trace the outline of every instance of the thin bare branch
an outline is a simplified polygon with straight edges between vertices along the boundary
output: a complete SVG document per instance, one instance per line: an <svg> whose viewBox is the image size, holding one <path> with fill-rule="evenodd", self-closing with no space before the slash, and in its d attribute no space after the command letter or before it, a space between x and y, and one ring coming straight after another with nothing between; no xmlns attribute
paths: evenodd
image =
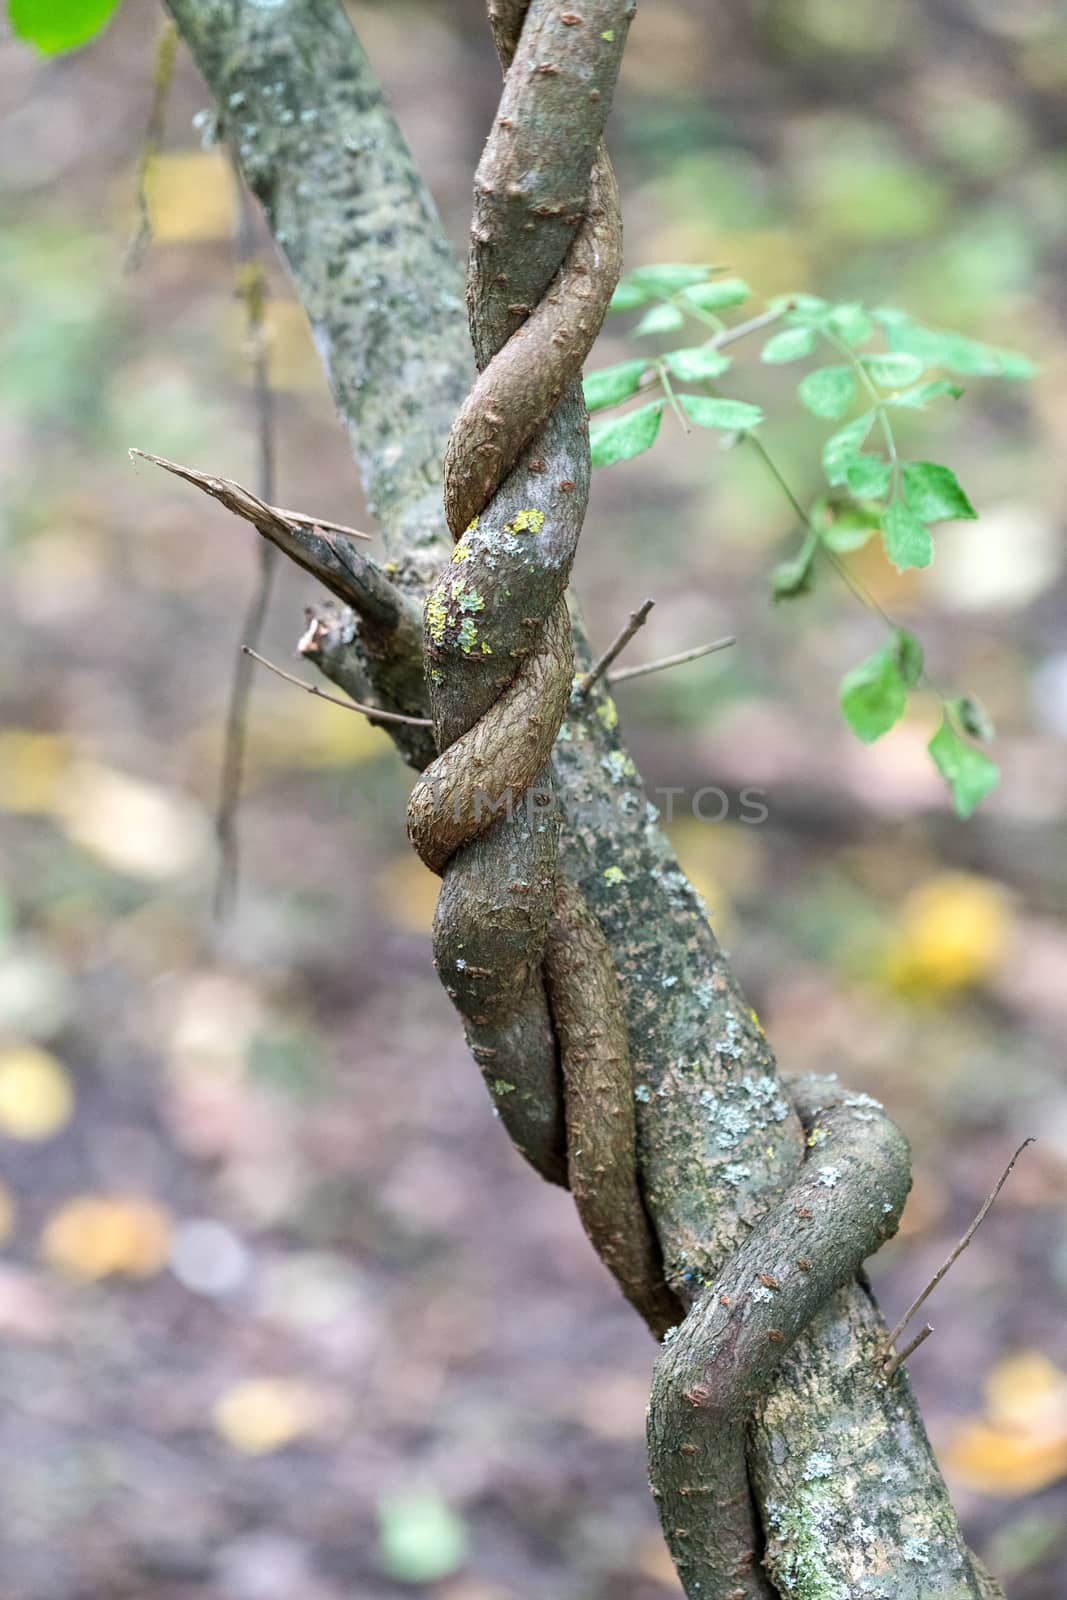
<svg viewBox="0 0 1067 1600"><path fill-rule="evenodd" d="M625 647L644 624L654 604L654 598L648 597L638 609L631 613L628 622L605 651L575 685L574 693L580 696L587 694L589 690L608 669Z"/></svg>
<svg viewBox="0 0 1067 1600"><path fill-rule="evenodd" d="M246 609L227 710L215 825L219 853L214 896L215 918L221 920L236 899L239 882L239 842L237 825L253 673L243 648L259 644L269 608L279 553L276 545L265 539L258 545L258 576ZM267 277L262 261L257 258L254 213L236 161L232 169L239 210L235 252L236 294L244 308L258 459L258 497L267 505L274 497L275 467L275 405L270 379L268 341L266 327Z"/></svg>
<svg viewBox="0 0 1067 1600"><path fill-rule="evenodd" d="M907 1361L934 1331L933 1324L927 1323L923 1327L903 1349L895 1353L892 1358L887 1364L884 1371L884 1379L887 1384L902 1364Z"/></svg>
<svg viewBox="0 0 1067 1600"><path fill-rule="evenodd" d="M360 713L375 721L406 724L414 726L429 727L433 725L430 719L414 717L386 711L378 708L329 694L313 684L309 684L273 663L250 647L243 646L243 653L285 681L316 697L327 701L343 709Z"/></svg>
<svg viewBox="0 0 1067 1600"><path fill-rule="evenodd" d="M694 660L729 647L736 643L736 636L727 636L721 639L681 652L645 663L622 669L608 674L608 683L613 686L627 680L640 677Z"/></svg>
<svg viewBox="0 0 1067 1600"><path fill-rule="evenodd" d="M162 26L158 36L152 83L152 96L143 139L138 157L135 180L136 225L124 253L123 270L131 274L140 266L152 237L152 223L148 195L150 175L161 151L168 102L178 43L178 31L175 23L168 19Z"/></svg>
<svg viewBox="0 0 1067 1600"><path fill-rule="evenodd" d="M910 1321L931 1293L942 1280L969 1244L995 1202L1023 1150L1036 1141L1031 1135L1020 1144L971 1224L947 1258L907 1309L891 1332L881 1353L881 1360L887 1360L897 1341Z"/></svg>

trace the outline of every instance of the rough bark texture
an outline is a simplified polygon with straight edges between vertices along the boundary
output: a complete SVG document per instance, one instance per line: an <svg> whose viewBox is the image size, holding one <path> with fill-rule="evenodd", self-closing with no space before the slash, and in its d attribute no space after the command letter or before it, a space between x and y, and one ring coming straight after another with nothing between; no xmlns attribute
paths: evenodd
<svg viewBox="0 0 1067 1600"><path fill-rule="evenodd" d="M330 0L286 0L269 8L235 0L170 0L172 10L212 89L308 311L400 582L425 582L441 559L444 531L437 486L448 426L467 394L471 374L458 273L404 145L347 23ZM563 813L562 865L597 916L618 970L637 1081L638 1144L643 1188L673 1288L687 1304L696 1301L763 1215L772 1212L805 1152L801 1123L774 1076L773 1057L709 930L702 905L678 869L618 736L614 707L596 690L569 712L552 756ZM1000 1592L965 1550L902 1373L880 1386L867 1356L884 1332L865 1287L853 1280L829 1300L792 1344L750 1427L749 1471L766 1540L766 1569L779 1594L799 1600L918 1595L993 1596ZM345 618L324 624L318 659L336 682L358 681L369 672ZM503 39L512 36L525 6L496 0L494 25ZM834 1457L829 1477L810 1458L822 1448ZM423 752L400 745L416 766Z"/></svg>

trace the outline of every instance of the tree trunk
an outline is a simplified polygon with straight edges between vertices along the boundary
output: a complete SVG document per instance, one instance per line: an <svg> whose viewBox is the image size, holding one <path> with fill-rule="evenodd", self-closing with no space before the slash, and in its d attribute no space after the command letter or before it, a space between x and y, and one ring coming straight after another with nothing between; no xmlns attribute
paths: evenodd
<svg viewBox="0 0 1067 1600"><path fill-rule="evenodd" d="M602 683L569 703L551 749L551 781L561 814L558 869L596 918L588 938L607 940L623 1009L635 1095L638 1183L662 1260L662 1289L687 1313L658 1364L649 1431L652 1474L668 1539L688 1594L699 1599L778 1595L790 1600L997 1596L1000 1591L965 1547L903 1370L883 1383L877 1354L887 1335L858 1263L895 1224L908 1182L907 1148L873 1103L827 1085L782 1086L768 1042L738 988L697 895L681 873L620 737L614 706ZM333 0L167 0L218 105L222 135L231 140L305 306L388 553L404 619L451 563L440 481L452 420L465 409L449 458L484 420L484 401L464 407L475 376L460 273L403 140L347 19ZM565 93L568 65L594 12L600 39L619 34L588 70L604 73L607 103L630 14L622 2L562 14L540 0L499 0L489 9L505 62L518 41L540 64L505 83L523 118L541 107L541 175L574 191L582 214L546 209L528 233L531 300L509 283L526 316L541 311L545 276L565 231L591 227L590 175L602 117ZM491 639L473 671L426 683L418 632L392 621L389 606L366 609L323 610L310 652L325 673L354 696L405 714L434 715L443 760L496 703L506 662ZM540 939L550 997L528 976L515 1014L467 1022L474 1049L504 1111L519 1100L513 1133L547 1175L567 1180L555 1111L522 1119L540 1095L573 1100L558 1088L559 1017L551 1011L552 959L568 961L546 913L543 929L498 919L497 941ZM524 446L527 477L495 515L509 528L531 499L537 460L572 460L571 491L589 475L584 412L571 390L544 421L545 450ZM439 922L466 913L489 854L534 847L496 825L449 856ZM482 164L472 268L508 227L506 208ZM390 727L403 757L421 771L434 752L424 730ZM502 343L489 300L474 306L479 366ZM548 567L530 581L541 641L553 624ZM505 607L488 619L503 639L519 639L523 620ZM589 661L581 623L571 602L575 657ZM426 645L432 680L438 646L431 615ZM470 486L461 473L449 483L457 507ZM528 1066L530 1089L511 1091Z"/></svg>

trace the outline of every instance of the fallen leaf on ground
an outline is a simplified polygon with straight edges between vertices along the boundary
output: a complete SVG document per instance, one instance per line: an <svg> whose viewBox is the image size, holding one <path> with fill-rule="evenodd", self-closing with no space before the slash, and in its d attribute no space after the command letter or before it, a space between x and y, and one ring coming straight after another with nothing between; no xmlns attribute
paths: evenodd
<svg viewBox="0 0 1067 1600"><path fill-rule="evenodd" d="M146 1279L161 1271L169 1254L171 1222L167 1213L155 1202L145 1197L84 1194L67 1201L47 1221L41 1237L41 1256L50 1267L66 1276L89 1281L114 1276Z"/></svg>
<svg viewBox="0 0 1067 1600"><path fill-rule="evenodd" d="M51 1138L67 1124L73 1112L74 1091L66 1069L52 1054L36 1046L18 1045L0 1051L0 1132L18 1140L37 1141Z"/></svg>

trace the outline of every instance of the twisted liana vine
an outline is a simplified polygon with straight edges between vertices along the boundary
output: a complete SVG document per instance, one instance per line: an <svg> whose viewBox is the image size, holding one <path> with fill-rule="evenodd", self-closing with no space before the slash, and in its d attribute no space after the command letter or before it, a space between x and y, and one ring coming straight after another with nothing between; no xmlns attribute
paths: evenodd
<svg viewBox="0 0 1067 1600"><path fill-rule="evenodd" d="M441 754L423 775L410 800L409 831L420 856L444 878L435 923L435 958L443 980L465 1021L469 1041L513 1140L545 1177L565 1183L567 1151L558 1053L542 968L556 896L558 824L549 759L570 693L573 663L565 591L588 496L589 455L579 377L617 281L621 258L621 226L614 180L600 145L631 12L630 0L598 0L580 16L535 0L495 17L497 40L506 74L500 109L477 172L468 284L470 324L480 375L453 428L446 455L444 500L455 543L450 568L427 597L425 641L431 708ZM575 135L562 147L555 132L564 122Z"/></svg>
<svg viewBox="0 0 1067 1600"><path fill-rule="evenodd" d="M558 871L559 825L549 758L572 690L571 634L564 596L588 495L590 457L579 377L619 274L621 227L614 181L601 140L632 5L602 2L572 13L540 0L489 7L506 79L498 115L478 169L468 277L468 312L479 375L453 426L445 456L445 506L455 544L450 567L426 599L425 641L430 703L440 753L415 786L408 831L423 860L444 878L434 924L434 958L503 1121L517 1146L546 1178L569 1185L593 1244L664 1345L648 1417L652 1480L669 1546L689 1595L699 1600L756 1600L797 1589L803 1577L788 1532L760 1526L750 1487L746 1433L790 1346L830 1297L895 1228L911 1176L906 1143L874 1103L810 1080L793 1090L810 1145L826 1145L826 1160L808 1161L714 1282L684 1295L687 1317L666 1282L638 1183L631 1068L618 989L607 943L582 896Z"/></svg>

